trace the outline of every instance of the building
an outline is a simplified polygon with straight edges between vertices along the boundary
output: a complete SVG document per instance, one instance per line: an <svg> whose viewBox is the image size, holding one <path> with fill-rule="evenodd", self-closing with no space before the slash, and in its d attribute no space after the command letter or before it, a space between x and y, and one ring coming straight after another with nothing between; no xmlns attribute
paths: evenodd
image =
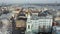
<svg viewBox="0 0 60 34"><path fill-rule="evenodd" d="M39 13L32 13L32 15L28 15L27 22L26 23L27 25L26 32L34 32L32 33L36 32L34 33L43 32L50 32L51 30L53 19L52 15L43 15L42 14L46 14L44 13L45 12L41 13L41 15L39 15Z"/></svg>
<svg viewBox="0 0 60 34"><path fill-rule="evenodd" d="M8 34L6 33L11 34L12 34L11 30L12 32L12 25L9 19L3 18L1 18L0 21L0 34Z"/></svg>

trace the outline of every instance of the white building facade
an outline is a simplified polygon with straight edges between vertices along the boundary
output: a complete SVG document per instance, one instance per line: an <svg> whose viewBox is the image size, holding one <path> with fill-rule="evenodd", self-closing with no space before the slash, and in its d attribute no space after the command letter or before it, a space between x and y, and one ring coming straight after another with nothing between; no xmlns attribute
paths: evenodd
<svg viewBox="0 0 60 34"><path fill-rule="evenodd" d="M45 27L46 32L50 31L50 29L48 29L52 27L53 17L50 15L44 16L40 16L36 15L37 13L34 15L34 14L31 16L30 17L28 16L30 18L27 18L27 23L26 27L27 25L26 32L38 32L40 29L40 32L43 32L43 28Z"/></svg>

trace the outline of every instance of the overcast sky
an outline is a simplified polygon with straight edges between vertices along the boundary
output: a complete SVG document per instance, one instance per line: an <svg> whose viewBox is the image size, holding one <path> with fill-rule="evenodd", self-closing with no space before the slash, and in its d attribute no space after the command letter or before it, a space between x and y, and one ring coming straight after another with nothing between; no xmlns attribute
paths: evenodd
<svg viewBox="0 0 60 34"><path fill-rule="evenodd" d="M60 0L0 0L0 3L4 3L2 2L7 3L56 3L56 2L60 3Z"/></svg>

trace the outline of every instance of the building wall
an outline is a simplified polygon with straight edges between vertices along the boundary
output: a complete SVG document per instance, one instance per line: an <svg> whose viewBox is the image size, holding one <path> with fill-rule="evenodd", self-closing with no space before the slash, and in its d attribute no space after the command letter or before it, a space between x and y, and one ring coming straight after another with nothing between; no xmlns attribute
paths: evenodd
<svg viewBox="0 0 60 34"><path fill-rule="evenodd" d="M38 17L37 16L35 17L33 16L34 18L31 19L31 18L29 18L27 19L27 28L29 24L31 28L30 30L28 28L26 30L34 32L35 31L35 32L38 32L38 30L40 25L41 30L44 28L44 25L46 30L52 26L53 19L52 16L45 17L43 16L42 18ZM34 19L34 18L37 18L37 19ZM43 17L44 17L44 18ZM31 24L31 25L30 25Z"/></svg>
<svg viewBox="0 0 60 34"><path fill-rule="evenodd" d="M27 27L26 30L27 32L31 32L32 30L32 24L31 23L27 23Z"/></svg>

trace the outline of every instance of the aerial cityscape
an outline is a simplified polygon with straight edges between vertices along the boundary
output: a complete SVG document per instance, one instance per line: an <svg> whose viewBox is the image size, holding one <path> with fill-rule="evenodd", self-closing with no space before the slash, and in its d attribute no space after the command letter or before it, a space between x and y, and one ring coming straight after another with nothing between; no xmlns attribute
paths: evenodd
<svg viewBox="0 0 60 34"><path fill-rule="evenodd" d="M0 34L60 34L60 0L34 0L36 1L32 0L4 0L6 1L0 0ZM13 2L12 3L12 1L13 1Z"/></svg>

